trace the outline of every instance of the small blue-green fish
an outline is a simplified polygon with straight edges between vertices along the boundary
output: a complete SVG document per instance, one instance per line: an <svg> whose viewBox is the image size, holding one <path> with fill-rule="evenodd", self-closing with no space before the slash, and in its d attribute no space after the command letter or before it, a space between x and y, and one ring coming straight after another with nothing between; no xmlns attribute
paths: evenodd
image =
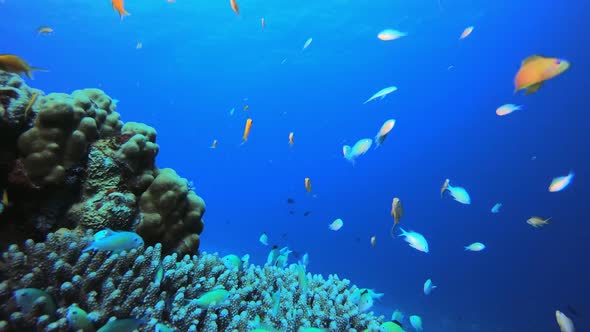
<svg viewBox="0 0 590 332"><path fill-rule="evenodd" d="M370 148L372 146L373 140L369 138L359 139L352 147L345 145L343 147L343 152L344 158L350 162L355 165L356 158L360 156L365 154Z"/></svg>
<svg viewBox="0 0 590 332"><path fill-rule="evenodd" d="M465 247L465 251L474 251L476 252L484 250L486 247L483 243L479 242L475 242Z"/></svg>
<svg viewBox="0 0 590 332"><path fill-rule="evenodd" d="M409 317L410 321L410 323L415 330L418 331L422 331L423 329L422 325L422 321L421 317L416 315L413 315Z"/></svg>
<svg viewBox="0 0 590 332"><path fill-rule="evenodd" d="M386 97L389 94L396 91L398 88L395 86L391 86L382 89L376 93L364 102L363 104L365 104L369 102L378 98L382 99Z"/></svg>
<svg viewBox="0 0 590 332"><path fill-rule="evenodd" d="M460 187L454 187L450 185L450 179L446 179L441 190L441 196L444 191L449 191L450 195L458 202L464 204L470 204L471 202L470 197L468 193L464 188Z"/></svg>
<svg viewBox="0 0 590 332"><path fill-rule="evenodd" d="M268 237L266 233L264 232L260 235L259 242L266 246L268 246Z"/></svg>
<svg viewBox="0 0 590 332"><path fill-rule="evenodd" d="M403 233L399 235L405 237L405 241L409 244L409 246L417 250L422 252L427 253L429 252L429 248L427 240L425 238L422 234L412 231L407 232L402 228L400 228L401 232Z"/></svg>
<svg viewBox="0 0 590 332"><path fill-rule="evenodd" d="M243 268L243 264L248 262L250 257L248 254L245 255L241 257L241 258L236 255L231 254L223 257L222 260L227 269L241 270Z"/></svg>
<svg viewBox="0 0 590 332"><path fill-rule="evenodd" d="M361 288L356 288L352 293L347 300L353 303L358 303L360 300L362 294L368 294L371 298L375 299L379 299L384 296L384 293L376 293L373 289Z"/></svg>
<svg viewBox="0 0 590 332"><path fill-rule="evenodd" d="M84 332L94 332L95 328L89 318L88 320L87 314L84 310L78 307L78 306L74 304L69 307L66 316L66 318L68 325L72 331L78 331L82 330Z"/></svg>
<svg viewBox="0 0 590 332"><path fill-rule="evenodd" d="M268 255L266 264L269 265L274 265L279 255L279 251L278 246L275 245L271 250Z"/></svg>
<svg viewBox="0 0 590 332"><path fill-rule="evenodd" d="M340 218L339 218L335 220L330 224L328 225L329 229L333 231L337 231L343 227L343 220Z"/></svg>
<svg viewBox="0 0 590 332"><path fill-rule="evenodd" d="M287 267L286 266L288 262L288 257L290 253L292 253L293 252L287 248L289 247L284 247L278 252L278 256L276 256L276 259L274 265L281 268Z"/></svg>
<svg viewBox="0 0 590 332"><path fill-rule="evenodd" d="M437 288L437 286L432 283L431 279L427 279L425 283L424 282L423 290L425 295L429 295L433 289Z"/></svg>
<svg viewBox="0 0 590 332"><path fill-rule="evenodd" d="M154 284L159 285L160 285L162 280L163 280L164 272L163 266L164 265L160 264L159 265L154 278Z"/></svg>
<svg viewBox="0 0 590 332"><path fill-rule="evenodd" d="M108 228L105 229L100 231L96 232L93 237L94 241L99 241L115 233L115 232Z"/></svg>
<svg viewBox="0 0 590 332"><path fill-rule="evenodd" d="M218 288L210 291L204 294L194 301L199 307L207 308L212 307L217 307L223 304L229 296L229 291L222 288Z"/></svg>
<svg viewBox="0 0 590 332"><path fill-rule="evenodd" d="M374 303L373 298L370 293L366 289L365 291L361 293L359 303L359 311L362 312L368 311L373 305Z"/></svg>
<svg viewBox="0 0 590 332"><path fill-rule="evenodd" d="M303 50L307 49L310 45L312 43L313 39L311 37L309 38L308 38L304 45L302 49Z"/></svg>
<svg viewBox="0 0 590 332"><path fill-rule="evenodd" d="M400 322L396 321L392 321L390 322L385 322L381 324L380 329L381 332L404 332L404 331Z"/></svg>
<svg viewBox="0 0 590 332"><path fill-rule="evenodd" d="M116 319L109 322L100 328L97 332L132 332L135 330L137 330L145 324L145 320L133 318L127 319Z"/></svg>
<svg viewBox="0 0 590 332"><path fill-rule="evenodd" d="M405 317L403 313L403 312L399 311L401 310L396 309L392 314L392 321L396 321L402 323Z"/></svg>
<svg viewBox="0 0 590 332"><path fill-rule="evenodd" d="M166 325L161 323L157 323L155 326L154 332L172 332L176 331L175 329L171 328L170 327Z"/></svg>
<svg viewBox="0 0 590 332"><path fill-rule="evenodd" d="M42 298L45 298L45 302L42 308L43 313L52 316L54 315L57 309L56 305L54 301L50 295L46 292L42 290L34 288L25 288L14 291L13 295L14 295L17 304L24 313L30 313L36 301Z"/></svg>
<svg viewBox="0 0 590 332"><path fill-rule="evenodd" d="M296 269L297 269L298 279L299 285L303 294L306 294L308 290L308 282L305 269L303 265L299 264L297 264Z"/></svg>
<svg viewBox="0 0 590 332"><path fill-rule="evenodd" d="M273 292L272 298L273 306L272 304L271 314L275 317L278 315L280 307L280 301L281 295L280 290L277 290L274 294Z"/></svg>
<svg viewBox="0 0 590 332"><path fill-rule="evenodd" d="M309 256L307 252L302 256L302 257L299 262L305 269L309 263Z"/></svg>
<svg viewBox="0 0 590 332"><path fill-rule="evenodd" d="M502 203L497 203L491 208L491 212L495 214L499 213L502 206Z"/></svg>
<svg viewBox="0 0 590 332"><path fill-rule="evenodd" d="M128 250L136 248L143 246L144 242L141 236L136 233L132 232L120 231L122 232L115 232L97 241L95 241L82 251L84 252L92 250L105 251L111 251L118 252L124 250Z"/></svg>

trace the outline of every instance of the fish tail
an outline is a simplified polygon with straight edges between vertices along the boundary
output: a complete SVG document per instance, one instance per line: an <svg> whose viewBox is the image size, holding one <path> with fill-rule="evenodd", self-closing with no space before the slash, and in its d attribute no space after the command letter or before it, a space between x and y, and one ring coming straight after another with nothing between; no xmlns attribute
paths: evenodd
<svg viewBox="0 0 590 332"><path fill-rule="evenodd" d="M390 233L392 238L395 238L394 230L396 225L395 222L394 224L391 228Z"/></svg>

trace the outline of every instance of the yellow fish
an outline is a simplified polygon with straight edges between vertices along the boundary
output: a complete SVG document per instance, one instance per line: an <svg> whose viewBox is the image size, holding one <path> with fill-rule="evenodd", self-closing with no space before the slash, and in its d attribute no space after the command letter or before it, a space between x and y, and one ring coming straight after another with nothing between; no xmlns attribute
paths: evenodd
<svg viewBox="0 0 590 332"><path fill-rule="evenodd" d="M215 149L216 148L218 144L218 140L215 139L210 147L211 149Z"/></svg>
<svg viewBox="0 0 590 332"><path fill-rule="evenodd" d="M38 34L50 34L54 32L54 29L50 27L39 27L37 31L38 31Z"/></svg>
<svg viewBox="0 0 590 332"><path fill-rule="evenodd" d="M29 112L32 107L37 99L38 95L38 93L34 92L36 93L33 93L28 103L24 112L25 121L28 118Z"/></svg>
<svg viewBox="0 0 590 332"><path fill-rule="evenodd" d="M312 188L311 182L309 177L306 177L305 180L305 187L307 192L311 194Z"/></svg>
<svg viewBox="0 0 590 332"><path fill-rule="evenodd" d="M391 211L391 215L394 219L394 223L392 226L390 233L392 237L395 237L394 233L394 229L395 227L403 216L403 210L401 202L399 198L395 197L392 202Z"/></svg>
<svg viewBox="0 0 590 332"><path fill-rule="evenodd" d="M543 226L549 223L549 221L551 218L544 219L536 216L533 216L527 220L527 224L528 224L536 228Z"/></svg>

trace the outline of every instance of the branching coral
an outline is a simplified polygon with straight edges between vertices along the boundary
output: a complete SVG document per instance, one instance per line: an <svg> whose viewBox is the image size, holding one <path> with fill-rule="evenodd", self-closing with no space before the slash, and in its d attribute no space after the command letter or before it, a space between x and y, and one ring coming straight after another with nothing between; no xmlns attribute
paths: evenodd
<svg viewBox="0 0 590 332"><path fill-rule="evenodd" d="M14 244L3 256L0 289L0 331L35 329L47 331L64 331L68 325L67 313L74 305L88 312L88 317L96 328L105 325L110 318L140 318L146 321L143 331L152 331L156 323L162 323L181 331L248 331L263 325L287 332L296 331L301 327L327 328L331 331L377 331L384 317L374 317L372 313L360 313L358 306L347 300L354 290L349 281L331 275L326 281L320 276L307 273L308 289L303 292L295 264L286 269L268 266L263 267L251 265L242 270L228 269L217 255L202 253L198 256L185 256L178 261L176 253L161 258L161 246L136 249L118 254L81 252L88 242L89 233L84 237L72 231L62 230L49 235L45 243L35 243L29 239L21 250ZM33 305L33 309L28 311L16 305L15 291L24 288L35 288L47 292L58 308L54 314L44 313L46 299ZM227 299L220 303L197 301L206 292L220 288L230 291ZM273 294L279 292L280 298L278 310L274 307Z"/></svg>

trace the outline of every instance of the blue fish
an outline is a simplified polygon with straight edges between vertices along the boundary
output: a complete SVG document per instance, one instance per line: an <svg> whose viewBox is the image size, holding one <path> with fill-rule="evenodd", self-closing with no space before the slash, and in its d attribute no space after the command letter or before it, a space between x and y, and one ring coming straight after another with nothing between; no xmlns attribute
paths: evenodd
<svg viewBox="0 0 590 332"><path fill-rule="evenodd" d="M119 232L114 232L96 240L87 247L82 251L84 252L92 250L105 251L112 251L117 252L137 248L144 245L144 242L141 236L133 232L121 231Z"/></svg>
<svg viewBox="0 0 590 332"><path fill-rule="evenodd" d="M109 322L100 328L97 332L131 332L137 330L145 324L145 320L141 319L130 318L128 319L116 319Z"/></svg>
<svg viewBox="0 0 590 332"><path fill-rule="evenodd" d="M14 291L14 295L17 304L21 309L25 313L30 313L35 305L35 302L41 298L45 299L42 309L43 313L51 316L54 315L57 309L55 303L49 294L42 290L34 288L25 288Z"/></svg>

